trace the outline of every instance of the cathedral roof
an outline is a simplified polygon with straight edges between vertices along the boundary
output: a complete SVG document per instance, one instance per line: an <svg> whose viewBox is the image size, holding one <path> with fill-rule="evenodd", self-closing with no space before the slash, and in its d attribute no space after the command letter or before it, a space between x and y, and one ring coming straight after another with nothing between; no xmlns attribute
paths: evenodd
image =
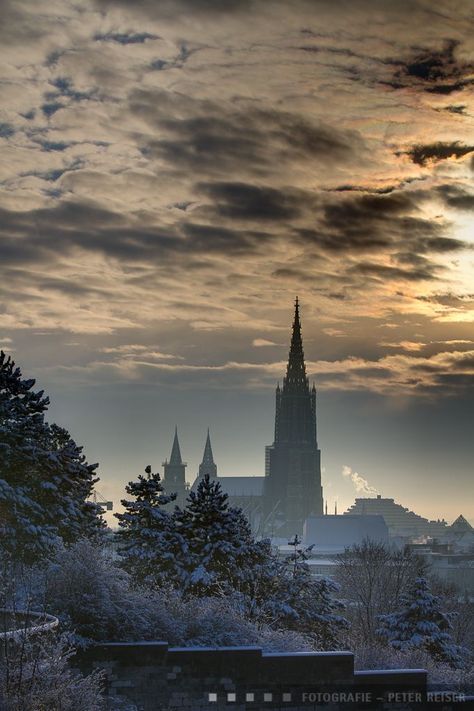
<svg viewBox="0 0 474 711"><path fill-rule="evenodd" d="M218 479L219 482L223 491L230 496L263 496L263 485L265 477L263 476L225 476Z"/></svg>
<svg viewBox="0 0 474 711"><path fill-rule="evenodd" d="M244 497L246 496L259 497L263 496L263 484L265 477L263 476L226 476L217 478L223 492L231 497ZM192 486L192 490L195 491L200 479L198 476Z"/></svg>

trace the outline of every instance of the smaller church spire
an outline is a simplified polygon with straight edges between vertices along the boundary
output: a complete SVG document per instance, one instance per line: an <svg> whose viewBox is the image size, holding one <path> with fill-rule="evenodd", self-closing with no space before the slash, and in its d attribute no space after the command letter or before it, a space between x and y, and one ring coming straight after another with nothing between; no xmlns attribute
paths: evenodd
<svg viewBox="0 0 474 711"><path fill-rule="evenodd" d="M179 441L178 436L177 425L175 431L171 454L169 463L175 465L179 465L183 464L181 455Z"/></svg>
<svg viewBox="0 0 474 711"><path fill-rule="evenodd" d="M204 477L207 475L212 478L217 477L217 467L214 461L210 437L209 427L207 431L207 436L205 445L203 457L202 461L199 467L199 477Z"/></svg>

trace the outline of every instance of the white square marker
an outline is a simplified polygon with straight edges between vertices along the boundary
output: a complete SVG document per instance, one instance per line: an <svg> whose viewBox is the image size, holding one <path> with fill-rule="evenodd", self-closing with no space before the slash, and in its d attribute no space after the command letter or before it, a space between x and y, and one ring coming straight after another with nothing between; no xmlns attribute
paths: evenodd
<svg viewBox="0 0 474 711"><path fill-rule="evenodd" d="M230 702L235 702L236 700L236 694L234 693L228 693L227 696L227 701Z"/></svg>
<svg viewBox="0 0 474 711"><path fill-rule="evenodd" d="M217 693L210 693L209 692L208 697L209 702L217 702Z"/></svg>
<svg viewBox="0 0 474 711"><path fill-rule="evenodd" d="M285 702L291 702L292 698L291 693L283 693L282 697L282 701Z"/></svg>
<svg viewBox="0 0 474 711"><path fill-rule="evenodd" d="M245 698L246 702L254 702L255 698L254 693L246 693L246 697Z"/></svg>
<svg viewBox="0 0 474 711"><path fill-rule="evenodd" d="M273 697L272 693L264 693L264 702L271 702L273 698Z"/></svg>

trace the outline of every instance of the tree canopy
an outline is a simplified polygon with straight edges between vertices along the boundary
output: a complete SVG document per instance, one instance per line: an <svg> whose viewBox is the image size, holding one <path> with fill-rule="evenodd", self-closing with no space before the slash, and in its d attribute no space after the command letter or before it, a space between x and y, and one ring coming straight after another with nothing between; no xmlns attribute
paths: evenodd
<svg viewBox="0 0 474 711"><path fill-rule="evenodd" d="M95 475L96 465L87 462L82 450L64 428L46 422L44 417L50 403L43 391L34 391L35 380L23 378L20 368L1 350L0 355L0 546L2 551L9 554L16 560L35 561L47 555L58 541L70 542L96 531L103 526L99 507L88 499L97 480Z"/></svg>

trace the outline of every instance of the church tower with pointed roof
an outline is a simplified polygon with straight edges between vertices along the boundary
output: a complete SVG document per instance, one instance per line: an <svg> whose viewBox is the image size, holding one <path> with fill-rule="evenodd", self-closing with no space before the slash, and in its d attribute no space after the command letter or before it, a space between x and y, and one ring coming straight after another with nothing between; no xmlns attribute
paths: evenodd
<svg viewBox="0 0 474 711"><path fill-rule="evenodd" d="M176 426L170 459L163 462L163 471L164 469L163 485L167 494L176 493L177 497L174 503L179 506L184 506L188 492L188 488L185 477L186 464L182 459L179 442L177 428Z"/></svg>
<svg viewBox="0 0 474 711"><path fill-rule="evenodd" d="M316 390L314 385L310 388L306 372L302 340L298 298L296 298L294 318L286 376L283 380L282 388L278 385L276 390L274 443L266 448L266 466L264 488L264 518L268 535L287 536L302 533L304 520L311 514L321 515L323 511L323 502L321 482L321 456L317 440L316 403Z"/></svg>
<svg viewBox="0 0 474 711"><path fill-rule="evenodd" d="M200 479L205 477L207 475L212 479L217 478L217 467L214 461L210 437L209 429L208 427L206 441L204 451L203 458L199 468L198 476Z"/></svg>

